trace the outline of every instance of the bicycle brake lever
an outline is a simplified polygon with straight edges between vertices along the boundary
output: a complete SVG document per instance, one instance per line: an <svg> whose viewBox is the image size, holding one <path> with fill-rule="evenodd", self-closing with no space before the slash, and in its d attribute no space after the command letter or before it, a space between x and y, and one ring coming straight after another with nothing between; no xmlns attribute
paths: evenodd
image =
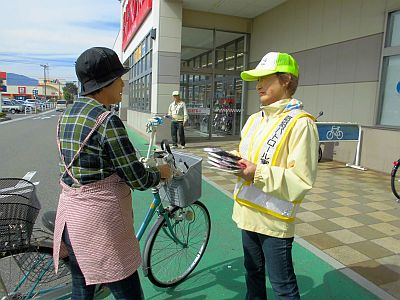
<svg viewBox="0 0 400 300"><path fill-rule="evenodd" d="M167 139L163 139L160 144L162 150L168 152L170 154L172 154L171 147L170 149L169 143Z"/></svg>

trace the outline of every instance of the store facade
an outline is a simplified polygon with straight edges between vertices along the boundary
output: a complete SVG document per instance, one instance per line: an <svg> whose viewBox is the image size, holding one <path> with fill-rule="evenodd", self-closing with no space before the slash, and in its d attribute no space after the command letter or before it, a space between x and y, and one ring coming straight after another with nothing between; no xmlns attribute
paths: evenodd
<svg viewBox="0 0 400 300"><path fill-rule="evenodd" d="M240 129L249 115L258 110L258 98L255 92L255 84L243 82L240 78L240 71L255 66L267 51L279 51L291 53L299 62L301 72L299 86L295 96L304 102L306 110L316 115L320 111L325 111L321 121L351 122L362 125L361 166L389 173L391 164L400 154L400 85L400 1L351 0L347 1L307 0L226 1L121 0L121 31L115 48L124 64L132 69L125 77L126 87L124 92L123 111L129 126L144 134L146 121L152 115L164 115L172 99L171 92L179 89L188 108L190 117L187 132L189 140L234 138L239 139ZM352 142L341 142L326 146L325 157L349 163L354 159L356 147ZM168 124L159 132L159 137L170 137Z"/></svg>

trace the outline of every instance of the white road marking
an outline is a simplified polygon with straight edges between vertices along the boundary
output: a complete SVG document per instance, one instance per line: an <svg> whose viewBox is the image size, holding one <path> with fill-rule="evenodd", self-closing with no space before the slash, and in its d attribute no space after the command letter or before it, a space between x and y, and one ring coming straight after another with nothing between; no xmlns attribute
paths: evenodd
<svg viewBox="0 0 400 300"><path fill-rule="evenodd" d="M10 123L16 122L28 119L33 119L37 115L30 115L23 117L19 118L6 121L0 122L0 125L4 125ZM51 109L51 110L44 112L38 114L38 115L42 115L47 114L53 112L54 112L55 109Z"/></svg>
<svg viewBox="0 0 400 300"><path fill-rule="evenodd" d="M29 181L30 181L37 172L38 171L30 171L24 175L25 176L21 178Z"/></svg>
<svg viewBox="0 0 400 300"><path fill-rule="evenodd" d="M0 193L3 192L7 192L18 189L22 189L28 187L29 185L25 180L26 180L30 181L37 172L38 171L30 171L26 173L22 179L25 179L20 181L13 187L10 187L2 189L0 189ZM39 181L32 184L37 185L40 183ZM27 191L22 191L25 192ZM0 198L2 198L1 196ZM21 191L20 192L21 194Z"/></svg>

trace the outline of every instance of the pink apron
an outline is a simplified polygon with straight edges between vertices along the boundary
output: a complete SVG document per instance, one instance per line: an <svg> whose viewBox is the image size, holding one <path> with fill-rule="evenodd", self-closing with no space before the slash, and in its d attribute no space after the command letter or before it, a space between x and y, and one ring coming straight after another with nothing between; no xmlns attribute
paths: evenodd
<svg viewBox="0 0 400 300"><path fill-rule="evenodd" d="M67 254L65 245L62 241L62 234L66 224L73 249L87 285L118 281L127 277L134 273L140 265L141 261L139 242L136 238L133 225L133 214L131 192L130 187L115 173L105 179L76 188L70 187L60 180L60 184L62 189L59 200L55 225L53 255L56 273L58 269L59 257ZM94 127L83 142L70 164L66 166L61 150L59 134L59 129L57 140L62 162L64 163L67 172L75 182L79 184L78 180L73 176L69 169L81 150L95 131L107 117L110 112L105 112L98 117Z"/></svg>

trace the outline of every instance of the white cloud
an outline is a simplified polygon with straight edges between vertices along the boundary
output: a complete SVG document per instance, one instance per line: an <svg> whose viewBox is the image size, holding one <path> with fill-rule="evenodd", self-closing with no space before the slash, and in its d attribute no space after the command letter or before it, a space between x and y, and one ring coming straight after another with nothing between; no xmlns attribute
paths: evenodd
<svg viewBox="0 0 400 300"><path fill-rule="evenodd" d="M44 0L37 1L27 0L12 0L1 6L1 16L2 26L0 44L0 71L20 74L39 79L43 77L43 69L39 65L49 63L50 78L60 78L68 80L76 80L74 68L74 62L81 52L93 46L102 46L112 48L119 30L120 16L120 3L116 0L60 0L56 1Z"/></svg>

